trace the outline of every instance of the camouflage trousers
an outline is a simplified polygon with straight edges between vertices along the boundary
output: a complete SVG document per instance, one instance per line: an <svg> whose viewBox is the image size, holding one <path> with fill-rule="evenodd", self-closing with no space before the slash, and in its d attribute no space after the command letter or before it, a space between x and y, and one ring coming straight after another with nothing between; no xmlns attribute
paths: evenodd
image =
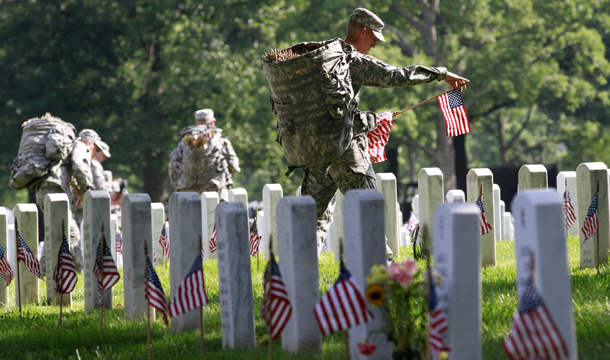
<svg viewBox="0 0 610 360"><path fill-rule="evenodd" d="M74 212L70 210L69 228L70 236L69 240L70 246L70 250L72 254L76 270L77 271L81 272L83 268L83 253L81 247L79 227L77 225ZM36 191L37 204L44 213L44 200L47 194L65 193L60 186L51 186L40 187ZM41 271L44 275L46 272L46 257L42 256L40 260L41 267Z"/></svg>
<svg viewBox="0 0 610 360"><path fill-rule="evenodd" d="M219 201L229 202L228 201L230 187L222 187L218 189L214 187L206 187L204 188L200 187L196 187L198 188L192 187L194 188L190 188L177 190L182 192L189 191L196 192L200 195L204 192L217 192L219 196Z"/></svg>
<svg viewBox="0 0 610 360"><path fill-rule="evenodd" d="M319 254L332 220L334 206L331 202L338 188L343 194L352 189L376 189L376 177L368 155L368 145L366 137L362 135L356 137L342 156L334 162L324 167L309 167L303 168L303 179L300 194L312 196L316 202L317 220L317 238L318 252ZM386 252L389 259L393 258L392 250L388 247L386 238Z"/></svg>

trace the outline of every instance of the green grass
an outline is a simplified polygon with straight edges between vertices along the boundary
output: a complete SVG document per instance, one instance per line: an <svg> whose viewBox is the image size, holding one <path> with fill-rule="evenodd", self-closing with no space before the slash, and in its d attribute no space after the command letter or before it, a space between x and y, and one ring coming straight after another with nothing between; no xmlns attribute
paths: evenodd
<svg viewBox="0 0 610 360"><path fill-rule="evenodd" d="M14 280L9 289L12 303L0 313L0 358L23 359L79 359L96 359L145 359L147 355L146 322L125 320L123 308L123 285L122 281L113 288L113 310L105 311L103 336L99 330L99 311L85 312L83 281L82 275L73 294L73 304L70 310L63 309L63 327L58 326L59 308L42 301L38 304L28 304L23 307L23 317L19 318L19 312L14 302ZM579 358L583 360L610 359L610 305L608 298L610 291L610 268L603 266L601 275L597 276L594 270L580 270L578 260L578 239L570 238L568 242L569 260L572 281L574 314L578 341ZM498 242L497 247L498 265L493 268L484 268L482 272L483 286L482 316L483 322L483 359L507 359L501 345L510 327L512 315L516 308L514 242ZM256 270L256 260L252 259L252 273L255 311L256 346L255 350L222 350L217 270L215 261L205 262L206 284L210 303L204 310L206 358L221 359L266 359L268 355L268 338L265 325L258 313L262 297L262 275L265 262L261 259L260 270ZM152 324L153 358L160 359L174 358L184 359L199 358L199 331L194 331L176 335L170 333L160 319ZM324 253L320 260L320 287L323 294L336 279L338 268L331 253ZM324 338L323 354L318 359L343 359L343 337L341 333ZM307 359L314 357L309 354L292 355L281 351L281 340L276 340L274 344L274 358ZM169 290L169 269L161 265L157 271L165 289ZM411 256L411 249L403 248L397 259L402 260ZM41 281L40 291L41 299L46 298L46 285Z"/></svg>

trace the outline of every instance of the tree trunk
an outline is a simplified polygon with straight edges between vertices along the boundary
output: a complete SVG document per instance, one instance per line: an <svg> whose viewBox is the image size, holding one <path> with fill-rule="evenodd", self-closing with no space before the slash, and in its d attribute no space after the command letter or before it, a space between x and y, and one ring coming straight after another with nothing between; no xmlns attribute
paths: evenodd
<svg viewBox="0 0 610 360"><path fill-rule="evenodd" d="M446 127L443 115L439 113L436 119L437 137L435 153L435 165L442 170L443 174L445 192L449 190L457 188L455 162L455 151L453 145L453 138L445 136L446 132Z"/></svg>
<svg viewBox="0 0 610 360"><path fill-rule="evenodd" d="M166 177L165 164L167 161L167 157L164 151L160 151L152 154L149 154L145 160L144 174L144 192L150 196L152 202L163 202L163 198L164 182Z"/></svg>
<svg viewBox="0 0 610 360"><path fill-rule="evenodd" d="M466 148L465 144L466 140L466 135L461 135L453 138L455 158L455 167L457 184L457 188L465 192L466 192L467 181L466 180L468 170Z"/></svg>

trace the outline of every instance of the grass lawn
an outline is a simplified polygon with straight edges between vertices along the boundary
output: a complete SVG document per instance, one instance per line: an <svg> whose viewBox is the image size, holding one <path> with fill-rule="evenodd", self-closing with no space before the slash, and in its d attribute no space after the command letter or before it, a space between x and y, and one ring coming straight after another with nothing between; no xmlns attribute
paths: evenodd
<svg viewBox="0 0 610 360"><path fill-rule="evenodd" d="M99 332L99 311L85 313L83 279L81 275L73 295L73 304L70 310L63 309L63 327L58 327L59 307L50 305L43 301L37 305L31 304L23 306L24 312L21 319L14 298L14 280L9 289L12 303L0 313L0 358L29 359L145 359L147 355L146 322L125 321L123 307L123 281L119 282L113 289L113 310L104 312L104 335ZM578 340L579 360L610 359L610 268L603 266L601 275L597 276L594 270L580 271L578 261L578 239L570 238L568 242L573 295L574 316ZM482 272L483 286L483 329L483 359L508 359L503 352L501 344L508 332L516 306L514 242L499 242L497 246L498 265L494 268L484 268ZM252 269L257 347L253 350L223 351L221 333L216 261L205 262L206 286L210 303L204 310L206 358L221 359L266 359L268 355L268 338L265 325L258 313L262 298L262 276L264 265L261 260L260 270L256 270L256 260L252 259ZM160 319L152 325L153 358L160 359L176 358L183 359L199 358L199 331L172 335ZM322 293L330 287L338 275L338 266L331 253L323 253L320 262L320 285ZM324 339L323 355L319 359L343 359L343 334L335 334ZM315 356L307 354L296 355L285 353L281 350L281 339L274 342L274 358L309 359ZM156 269L167 294L169 294L169 271L167 267L161 266ZM403 248L398 259L402 260L412 255L410 249ZM40 291L41 299L46 298L46 285L41 281Z"/></svg>

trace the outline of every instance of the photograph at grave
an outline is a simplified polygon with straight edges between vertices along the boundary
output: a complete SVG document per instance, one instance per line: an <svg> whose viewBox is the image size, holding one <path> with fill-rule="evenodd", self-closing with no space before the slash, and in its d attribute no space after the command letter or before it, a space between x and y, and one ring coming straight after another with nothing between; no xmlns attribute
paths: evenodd
<svg viewBox="0 0 610 360"><path fill-rule="evenodd" d="M0 298L3 356L10 359L173 358L291 359L295 358L437 360L474 359L610 359L608 296L610 281L610 106L607 80L610 76L610 1L347 1L219 1L110 2L84 1L3 1L0 10L0 200Z"/></svg>

